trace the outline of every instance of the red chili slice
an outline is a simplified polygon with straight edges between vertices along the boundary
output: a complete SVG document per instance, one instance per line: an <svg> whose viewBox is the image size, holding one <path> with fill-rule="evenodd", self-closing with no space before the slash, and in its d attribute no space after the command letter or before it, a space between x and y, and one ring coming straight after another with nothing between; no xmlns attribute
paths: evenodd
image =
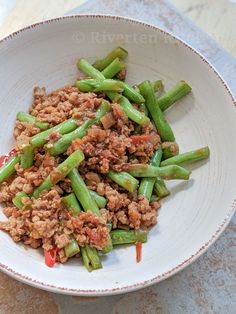
<svg viewBox="0 0 236 314"><path fill-rule="evenodd" d="M142 135L133 135L130 137L133 143L136 144L137 144L141 142L145 142L149 141L150 137L151 136L144 134L140 134Z"/></svg>
<svg viewBox="0 0 236 314"><path fill-rule="evenodd" d="M0 167L6 163L10 158L16 154L16 150L15 148L13 149L8 153L6 155L0 156Z"/></svg>
<svg viewBox="0 0 236 314"><path fill-rule="evenodd" d="M54 249L48 250L46 250L44 249L45 264L49 267L53 267L54 266L56 262L57 250L55 247Z"/></svg>
<svg viewBox="0 0 236 314"><path fill-rule="evenodd" d="M136 261L138 264L141 260L142 256L142 243L138 241L137 243L136 241Z"/></svg>

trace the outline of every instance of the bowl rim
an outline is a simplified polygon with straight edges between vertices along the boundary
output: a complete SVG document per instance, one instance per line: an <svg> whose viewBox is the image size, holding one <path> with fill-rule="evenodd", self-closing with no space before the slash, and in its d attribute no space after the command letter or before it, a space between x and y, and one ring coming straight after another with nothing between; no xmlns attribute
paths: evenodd
<svg viewBox="0 0 236 314"><path fill-rule="evenodd" d="M147 280L138 283L110 289L93 289L87 290L62 287L39 281L25 275L24 275L5 265L0 262L0 270L15 279L31 286L52 292L62 294L84 296L104 296L120 294L138 290L162 281L174 275L182 270L193 262L198 258L215 242L225 229L236 211L236 197L228 211L226 216L222 222L217 228L214 233L196 252L180 263L169 270L159 275ZM141 25L148 28L153 29L176 41L183 46L199 57L201 62L204 62L216 76L230 97L233 105L236 109L236 99L225 81L216 69L199 51L171 32L165 30L160 27L144 22L141 20L131 18L123 16L108 14L72 14L58 17L31 24L12 33L0 40L0 45L16 37L22 33L45 24L50 24L59 22L63 20L78 19L90 18L93 19L109 19L118 20L134 24Z"/></svg>

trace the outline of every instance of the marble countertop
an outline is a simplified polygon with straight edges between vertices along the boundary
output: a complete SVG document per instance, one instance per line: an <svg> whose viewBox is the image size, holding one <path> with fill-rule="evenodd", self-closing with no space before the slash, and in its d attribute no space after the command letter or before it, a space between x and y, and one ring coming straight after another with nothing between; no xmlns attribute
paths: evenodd
<svg viewBox="0 0 236 314"><path fill-rule="evenodd" d="M234 314L236 307L236 221L235 217L225 231L212 247L194 263L178 274L154 286L124 295L98 298L73 297L54 294L37 289L18 282L0 272L0 314L13 313L66 313L71 314L76 313L89 314L96 313L108 314L175 313L221 313ZM57 4L51 0L36 0L32 1L22 0L0 0L0 37L28 24L44 19L62 15L71 10L75 9L74 12L96 12L100 10L105 13L120 13L128 3L132 4L127 11L127 15L144 20L148 18L144 13L140 13L140 8L151 8L151 13L148 17L151 23L156 24L171 31L196 47L219 69L236 95L236 60L219 46L202 31L185 18L186 15L194 20L200 27L211 35L232 54L236 56L236 36L230 29L236 29L236 21L235 17L236 7L235 1L220 0L216 1L208 0L171 0L184 15L182 15L165 0L127 0L119 1L103 0L97 1L91 0L81 7L75 8L87 1L81 0L57 0Z"/></svg>

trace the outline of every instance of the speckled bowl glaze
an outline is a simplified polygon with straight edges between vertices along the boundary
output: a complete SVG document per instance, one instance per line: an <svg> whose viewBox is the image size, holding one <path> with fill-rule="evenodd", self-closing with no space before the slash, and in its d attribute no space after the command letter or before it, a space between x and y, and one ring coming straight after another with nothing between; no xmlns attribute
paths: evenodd
<svg viewBox="0 0 236 314"><path fill-rule="evenodd" d="M157 225L151 229L147 243L143 245L143 257L140 263L136 263L134 246L117 248L103 258L103 269L88 273L81 263L76 259L64 265L57 265L52 269L45 267L41 250L25 249L22 245L14 243L6 233L0 231L0 269L16 279L37 287L55 292L74 295L105 295L123 293L151 285L165 279L186 267L203 253L217 238L227 225L234 212L236 205L236 169L235 165L236 143L233 137L236 133L236 105L231 93L221 77L207 61L196 51L185 43L160 29L134 20L109 16L72 16L60 18L32 25L9 36L0 42L0 102L1 106L0 127L1 155L12 149L13 143L12 131L17 110L28 110L32 97L32 90L35 85L44 86L50 91L68 83L73 83L77 75L76 63L79 57L85 57L92 61L102 56L116 45L123 45L129 52L127 82L136 83L146 79L163 79L167 89L180 79L185 79L193 87L193 93L186 97L167 112L166 116L172 126L182 152L209 144L211 151L210 161L194 164L191 180L187 182L172 182L168 184L171 190L171 196L165 199L162 203ZM5 220L4 214L0 211L0 219Z"/></svg>

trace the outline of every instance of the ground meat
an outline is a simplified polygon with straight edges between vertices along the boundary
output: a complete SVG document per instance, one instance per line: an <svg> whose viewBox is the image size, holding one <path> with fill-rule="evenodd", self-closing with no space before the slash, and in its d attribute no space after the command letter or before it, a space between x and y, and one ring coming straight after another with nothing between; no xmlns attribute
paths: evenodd
<svg viewBox="0 0 236 314"><path fill-rule="evenodd" d="M45 90L35 88L34 93L34 99L30 111L31 114L35 116L41 121L50 123L53 126L58 124L72 117L80 119L82 123L84 119L94 117L94 112L101 102L102 99L98 98L96 94L92 93L80 93L77 87L75 87L68 85L51 93L46 95Z"/></svg>
<svg viewBox="0 0 236 314"><path fill-rule="evenodd" d="M14 131L14 136L16 140L19 140L24 136L30 137L40 132L40 129L31 123L26 122L22 122L18 120L16 120Z"/></svg>
<svg viewBox="0 0 236 314"><path fill-rule="evenodd" d="M77 216L78 217L73 218L74 233L75 237L80 245L85 246L83 245L88 244L98 249L101 249L107 244L109 231L106 225L106 221L101 217L99 217L95 215L90 212L85 212L87 213L82 213Z"/></svg>
<svg viewBox="0 0 236 314"><path fill-rule="evenodd" d="M51 143L53 143L59 140L62 136L59 132L55 131L51 133L50 134L46 140Z"/></svg>
<svg viewBox="0 0 236 314"><path fill-rule="evenodd" d="M129 120L120 105L116 103L111 103L109 112L104 115L101 121L90 127L84 137L73 141L65 154L69 155L80 148L86 157L83 162L79 165L78 169L88 188L96 192L107 199L106 207L100 210L101 216L97 216L90 211L82 212L76 216L72 216L63 203L62 197L67 194L73 192L69 178L63 178L56 168L67 156L61 155L57 157L50 156L47 151L49 146L60 139L62 135L55 131L45 138L46 146L34 150L34 162L33 166L25 170L18 164L15 167L16 173L10 176L7 181L0 184L0 202L5 203L4 213L8 220L0 223L0 229L9 233L13 240L17 242L21 241L35 249L41 247L45 250L57 249L57 261L63 263L67 261L64 249L70 242L73 236L81 247L88 245L100 250L108 243L109 230L106 223L112 223L113 228L132 229L147 229L157 222L157 211L160 206L159 202L150 202L142 196L137 196L137 191L130 193L106 177L109 170L119 171L126 171L132 163L147 163L161 143L160 138L152 124L137 128L136 124ZM69 85L47 94L45 88L35 87L30 113L40 121L48 123L52 127L70 118L78 119L78 127L87 120L95 117L96 111L102 101L106 101L104 93L81 93L77 87ZM17 120L15 126L14 135L17 140L16 147L18 151L26 144L30 142L30 138L42 130L29 123L21 122ZM38 198L22 197L24 208L20 210L11 202L18 192L23 191L30 196L48 175L53 183L60 181L50 191L46 191ZM119 79L123 79L126 73L122 70L119 74ZM138 105L134 105L138 111Z"/></svg>
<svg viewBox="0 0 236 314"><path fill-rule="evenodd" d="M10 183L3 183L0 187L0 202L10 201L18 192L23 191L28 194L32 193L35 187L39 186L42 181L50 174L57 165L60 159L51 156L47 154L36 153L35 157L36 161L34 166L31 167L24 171L20 166L21 165L16 165L16 172L17 176L14 176Z"/></svg>
<svg viewBox="0 0 236 314"><path fill-rule="evenodd" d="M90 189L95 190L97 186L101 181L101 176L98 174L94 172L87 172L85 175L85 180L86 184Z"/></svg>
<svg viewBox="0 0 236 314"><path fill-rule="evenodd" d="M60 235L56 235L55 238L55 242L56 246L60 249L63 248L70 243L70 237L66 234L62 234Z"/></svg>
<svg viewBox="0 0 236 314"><path fill-rule="evenodd" d="M104 128L104 129L108 129L112 127L116 122L114 118L112 113L110 112L108 112L105 116L101 118L101 122Z"/></svg>
<svg viewBox="0 0 236 314"><path fill-rule="evenodd" d="M113 224L113 228L115 228L119 225L125 226L136 229L148 228L156 223L157 211L160 206L159 202L155 202L151 203L145 198L143 196L139 196L135 193L131 194L124 192L118 192L116 186L112 187L106 178L104 181L97 184L97 188L96 190L98 194L106 197L108 202L107 201L106 209L103 209L102 212L103 217L107 222L111 222Z"/></svg>

